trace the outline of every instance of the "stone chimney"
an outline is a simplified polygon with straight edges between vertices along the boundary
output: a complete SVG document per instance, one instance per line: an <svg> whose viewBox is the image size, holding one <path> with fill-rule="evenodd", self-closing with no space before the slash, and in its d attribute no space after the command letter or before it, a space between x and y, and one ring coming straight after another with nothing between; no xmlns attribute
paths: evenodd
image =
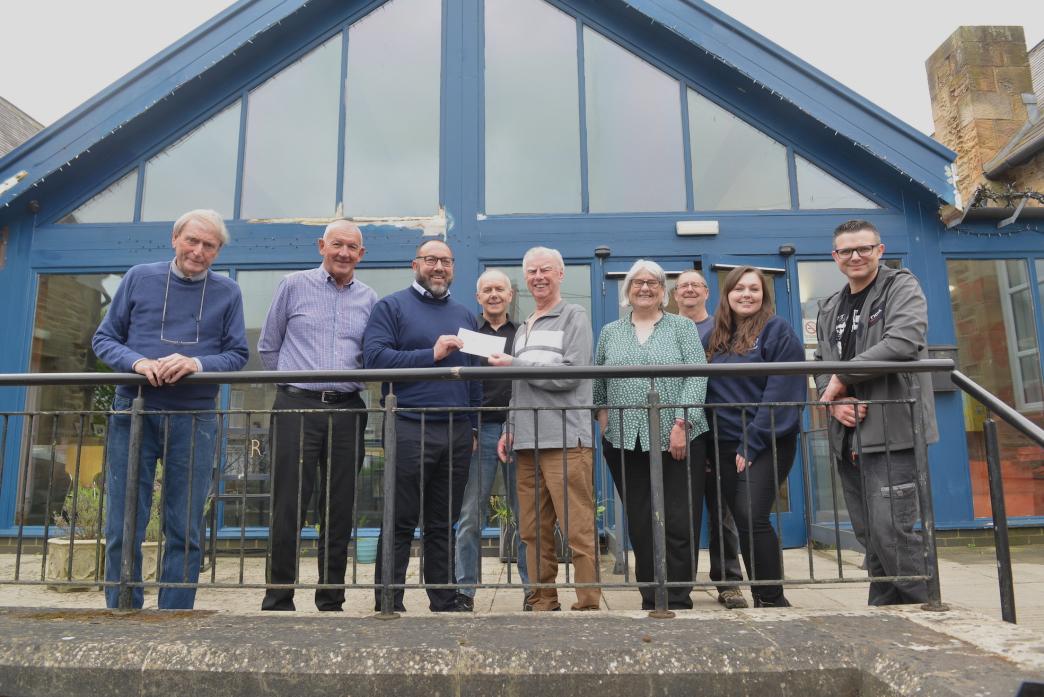
<svg viewBox="0 0 1044 697"><path fill-rule="evenodd" d="M1027 120L1027 111L1021 95L1034 92L1023 30L1020 26L961 26L926 61L935 130L934 138L958 153L957 166L958 186L963 204L967 205L974 190L984 181L983 165L1011 140Z"/></svg>

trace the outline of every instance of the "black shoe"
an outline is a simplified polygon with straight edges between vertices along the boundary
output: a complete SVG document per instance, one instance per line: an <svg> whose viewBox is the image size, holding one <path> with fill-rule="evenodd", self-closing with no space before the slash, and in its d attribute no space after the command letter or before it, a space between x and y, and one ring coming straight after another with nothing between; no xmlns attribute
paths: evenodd
<svg viewBox="0 0 1044 697"><path fill-rule="evenodd" d="M459 612L473 612L474 608L474 599L461 593L457 593L451 602L446 606L441 607L429 606L430 611L436 613Z"/></svg>
<svg viewBox="0 0 1044 697"><path fill-rule="evenodd" d="M776 599L771 601L762 599L756 596L754 598L754 608L774 608L791 607L791 605L785 597L781 595Z"/></svg>

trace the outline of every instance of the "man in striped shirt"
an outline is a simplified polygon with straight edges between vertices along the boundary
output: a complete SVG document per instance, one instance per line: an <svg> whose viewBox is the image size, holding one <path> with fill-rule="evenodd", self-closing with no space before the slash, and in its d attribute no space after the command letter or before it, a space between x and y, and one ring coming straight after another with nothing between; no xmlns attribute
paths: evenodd
<svg viewBox="0 0 1044 697"><path fill-rule="evenodd" d="M343 584L347 562L347 549L353 525L356 476L364 460L365 405L359 394L365 387L360 382L280 383L272 410L318 410L307 413L274 414L271 432L274 436L271 527L272 545L268 582L276 585L298 582L299 533L314 491L318 485L317 510L319 523L318 560L319 584ZM320 370L350 370L362 367L362 335L377 297L375 291L354 277L355 267L365 254L361 230L347 219L330 222L317 246L324 263L318 268L291 273L281 280L261 331L257 350L266 369L283 371ZM267 589L262 610L294 610L293 589ZM320 611L342 611L344 588L316 589L315 604Z"/></svg>

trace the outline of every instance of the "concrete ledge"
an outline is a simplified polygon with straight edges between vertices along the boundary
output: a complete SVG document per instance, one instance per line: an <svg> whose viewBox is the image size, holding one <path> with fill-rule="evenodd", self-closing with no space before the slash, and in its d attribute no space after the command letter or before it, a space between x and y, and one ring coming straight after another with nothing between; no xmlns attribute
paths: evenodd
<svg viewBox="0 0 1044 697"><path fill-rule="evenodd" d="M181 612L0 609L0 694L4 697L184 695L395 695L596 695L602 697L653 695L863 695L984 696L1015 695L1023 681L1044 681L1044 638L967 613L927 613L917 610L884 610L838 613L791 610L680 613L674 620L651 620L642 613L551 613L490 616L408 616L392 621L341 616L241 615L207 612ZM983 648L953 635L963 633L991 638Z"/></svg>

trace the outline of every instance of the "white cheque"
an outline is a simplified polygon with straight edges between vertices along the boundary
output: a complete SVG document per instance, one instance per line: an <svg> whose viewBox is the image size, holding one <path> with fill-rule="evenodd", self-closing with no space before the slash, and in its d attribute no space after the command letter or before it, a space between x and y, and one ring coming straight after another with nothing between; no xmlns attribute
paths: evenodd
<svg viewBox="0 0 1044 697"><path fill-rule="evenodd" d="M464 341L464 345L460 350L466 353L483 357L488 357L495 353L502 353L505 347L506 339L505 337L494 336L462 328L459 328L457 336Z"/></svg>

